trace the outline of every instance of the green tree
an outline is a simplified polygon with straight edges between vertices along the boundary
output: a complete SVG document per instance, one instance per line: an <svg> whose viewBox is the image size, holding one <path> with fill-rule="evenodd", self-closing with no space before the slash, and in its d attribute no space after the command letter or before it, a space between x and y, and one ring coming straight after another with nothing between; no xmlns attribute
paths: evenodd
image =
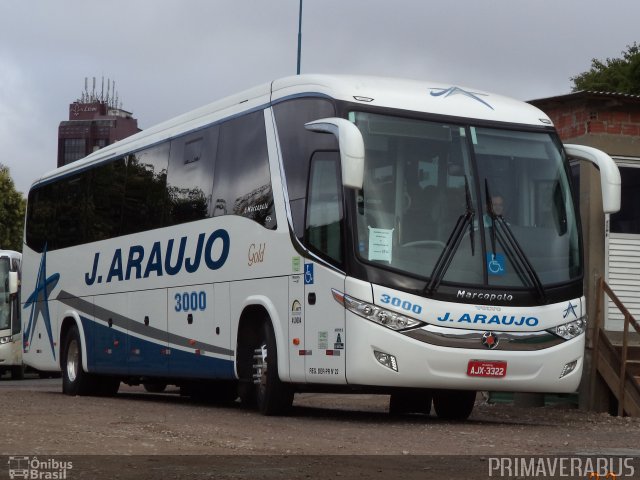
<svg viewBox="0 0 640 480"><path fill-rule="evenodd" d="M10 175L9 168L0 163L0 248L5 249L20 251L22 250L22 239L26 201L20 192L16 191L14 183Z"/></svg>
<svg viewBox="0 0 640 480"><path fill-rule="evenodd" d="M591 69L587 71L575 76L570 79L573 83L572 92L585 90L623 93L640 95L640 47L635 41L632 45L628 45L626 50L622 52L622 58L608 58L603 61L593 58L591 64Z"/></svg>

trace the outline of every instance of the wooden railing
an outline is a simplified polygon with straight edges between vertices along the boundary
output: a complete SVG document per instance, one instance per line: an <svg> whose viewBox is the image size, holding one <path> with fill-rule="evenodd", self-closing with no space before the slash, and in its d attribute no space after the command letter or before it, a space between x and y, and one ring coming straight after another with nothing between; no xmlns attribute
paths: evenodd
<svg viewBox="0 0 640 480"><path fill-rule="evenodd" d="M640 335L640 325L611 289L601 277L598 282L596 308L596 322L593 339L593 357L592 378L595 379L597 371L599 372L618 401L618 415L622 416L625 412L632 416L640 416L640 386L633 376L627 370L629 347L629 326L632 326ZM604 304L605 294L610 298L624 316L624 322L621 352L618 353L607 337L603 327L604 315ZM592 392L591 405L595 403L595 388ZM618 371L614 371L617 365Z"/></svg>

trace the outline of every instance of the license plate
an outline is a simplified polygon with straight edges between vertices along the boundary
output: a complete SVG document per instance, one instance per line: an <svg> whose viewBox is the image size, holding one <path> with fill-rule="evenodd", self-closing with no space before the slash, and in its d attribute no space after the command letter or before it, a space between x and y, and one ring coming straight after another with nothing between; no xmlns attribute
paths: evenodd
<svg viewBox="0 0 640 480"><path fill-rule="evenodd" d="M506 375L507 367L507 362L501 361L470 360L468 364L467 373L468 376L485 377L503 377Z"/></svg>

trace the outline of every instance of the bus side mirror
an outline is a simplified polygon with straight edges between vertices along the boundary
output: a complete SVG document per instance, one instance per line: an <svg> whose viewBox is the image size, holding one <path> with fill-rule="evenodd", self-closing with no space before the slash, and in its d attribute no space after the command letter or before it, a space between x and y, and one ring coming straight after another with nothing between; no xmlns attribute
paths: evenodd
<svg viewBox="0 0 640 480"><path fill-rule="evenodd" d="M365 148L361 132L354 124L345 119L333 117L321 119L304 124L306 129L315 132L333 134L338 140L340 152L342 180L343 186L349 188L362 189L363 185Z"/></svg>
<svg viewBox="0 0 640 480"><path fill-rule="evenodd" d="M18 273L16 272L9 272L9 278L8 276L9 284L9 294L13 295L17 293L18 291Z"/></svg>
<svg viewBox="0 0 640 480"><path fill-rule="evenodd" d="M601 178L601 186L603 201L603 209L604 213L615 213L620 210L621 196L621 178L619 170L612 158L604 152L595 148L581 145L569 144L565 144L564 148L569 157L590 162L599 169Z"/></svg>

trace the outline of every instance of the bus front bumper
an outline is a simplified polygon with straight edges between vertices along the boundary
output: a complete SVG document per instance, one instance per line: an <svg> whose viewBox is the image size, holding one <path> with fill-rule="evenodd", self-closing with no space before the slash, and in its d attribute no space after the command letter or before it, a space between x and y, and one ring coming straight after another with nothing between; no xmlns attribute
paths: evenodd
<svg viewBox="0 0 640 480"><path fill-rule="evenodd" d="M461 348L432 344L383 327L348 312L346 333L349 338L346 354L346 375L348 384L396 387L532 392L567 393L575 392L580 382L583 363L584 345L584 333L571 340L553 343L551 347L535 350L493 350L479 345L479 348ZM505 369L503 376L482 376L469 372L471 365L502 365ZM502 334L495 332L498 337Z"/></svg>

